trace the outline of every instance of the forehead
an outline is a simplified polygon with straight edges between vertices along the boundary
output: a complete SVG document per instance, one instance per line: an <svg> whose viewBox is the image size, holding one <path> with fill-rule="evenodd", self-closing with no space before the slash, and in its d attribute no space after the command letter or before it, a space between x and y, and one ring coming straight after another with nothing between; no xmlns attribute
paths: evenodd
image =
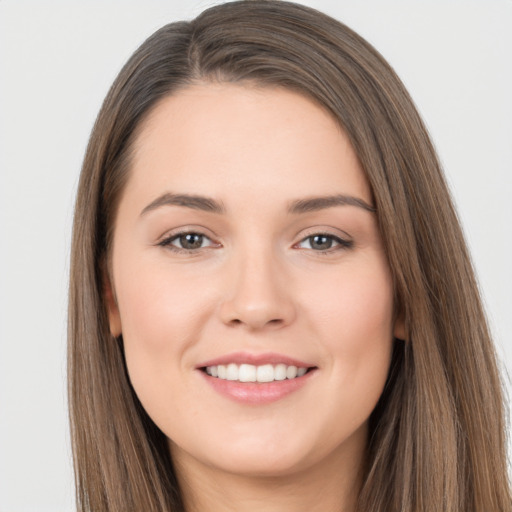
<svg viewBox="0 0 512 512"><path fill-rule="evenodd" d="M241 200L249 196L279 200L285 197L302 197L306 195L342 193L358 195L361 199L371 202L371 195L368 184L356 155L345 134L336 121L327 111L305 96L287 89L230 84L201 84L188 87L160 101L140 127L134 146L131 174L128 186L136 189L148 198L166 191L203 194L222 198L230 195Z"/></svg>

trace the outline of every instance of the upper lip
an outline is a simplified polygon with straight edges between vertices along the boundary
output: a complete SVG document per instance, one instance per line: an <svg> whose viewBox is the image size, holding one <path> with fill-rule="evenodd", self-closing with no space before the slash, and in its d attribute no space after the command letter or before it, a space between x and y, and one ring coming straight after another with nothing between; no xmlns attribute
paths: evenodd
<svg viewBox="0 0 512 512"><path fill-rule="evenodd" d="M241 364L250 364L256 366L268 364L276 365L277 364L284 364L288 366L292 366L308 368L314 367L315 365L284 355L276 353L271 353L253 354L245 352L237 352L228 354L203 362L196 366L197 369L204 368L209 366L226 365L232 363L240 365Z"/></svg>

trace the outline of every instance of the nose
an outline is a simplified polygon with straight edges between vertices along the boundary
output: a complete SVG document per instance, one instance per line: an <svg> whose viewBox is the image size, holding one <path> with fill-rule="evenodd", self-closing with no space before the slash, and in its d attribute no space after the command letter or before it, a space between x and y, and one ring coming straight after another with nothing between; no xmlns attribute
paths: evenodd
<svg viewBox="0 0 512 512"><path fill-rule="evenodd" d="M283 268L283 264L269 251L249 254L245 253L227 264L230 265L225 283L225 296L220 307L221 320L227 325L243 325L249 330L278 329L290 324L295 318L296 310L286 273Z"/></svg>

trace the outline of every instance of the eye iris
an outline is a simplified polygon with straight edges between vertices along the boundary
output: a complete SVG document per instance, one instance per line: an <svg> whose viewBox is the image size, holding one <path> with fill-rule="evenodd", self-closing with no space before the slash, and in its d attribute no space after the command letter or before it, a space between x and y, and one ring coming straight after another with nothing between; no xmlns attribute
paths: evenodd
<svg viewBox="0 0 512 512"><path fill-rule="evenodd" d="M331 248L332 244L332 240L330 237L323 235L316 235L311 237L310 236L311 243L311 247L316 249L325 250Z"/></svg>
<svg viewBox="0 0 512 512"><path fill-rule="evenodd" d="M194 233L188 233L179 237L179 241L183 248L188 249L196 249L202 246L203 239L203 235L198 234Z"/></svg>

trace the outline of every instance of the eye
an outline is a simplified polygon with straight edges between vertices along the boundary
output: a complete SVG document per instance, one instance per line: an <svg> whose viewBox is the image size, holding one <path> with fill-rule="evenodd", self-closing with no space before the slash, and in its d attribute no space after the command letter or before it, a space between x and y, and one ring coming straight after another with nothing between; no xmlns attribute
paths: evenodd
<svg viewBox="0 0 512 512"><path fill-rule="evenodd" d="M339 250L348 249L353 247L353 242L328 233L315 233L303 239L298 245L300 248L310 249L318 253L331 253ZM307 243L308 247L300 247Z"/></svg>
<svg viewBox="0 0 512 512"><path fill-rule="evenodd" d="M215 245L207 236L202 233L190 231L174 234L164 239L157 244L160 246L165 247L174 252L195 253L204 248L215 246ZM210 242L206 245L204 245L205 242Z"/></svg>

